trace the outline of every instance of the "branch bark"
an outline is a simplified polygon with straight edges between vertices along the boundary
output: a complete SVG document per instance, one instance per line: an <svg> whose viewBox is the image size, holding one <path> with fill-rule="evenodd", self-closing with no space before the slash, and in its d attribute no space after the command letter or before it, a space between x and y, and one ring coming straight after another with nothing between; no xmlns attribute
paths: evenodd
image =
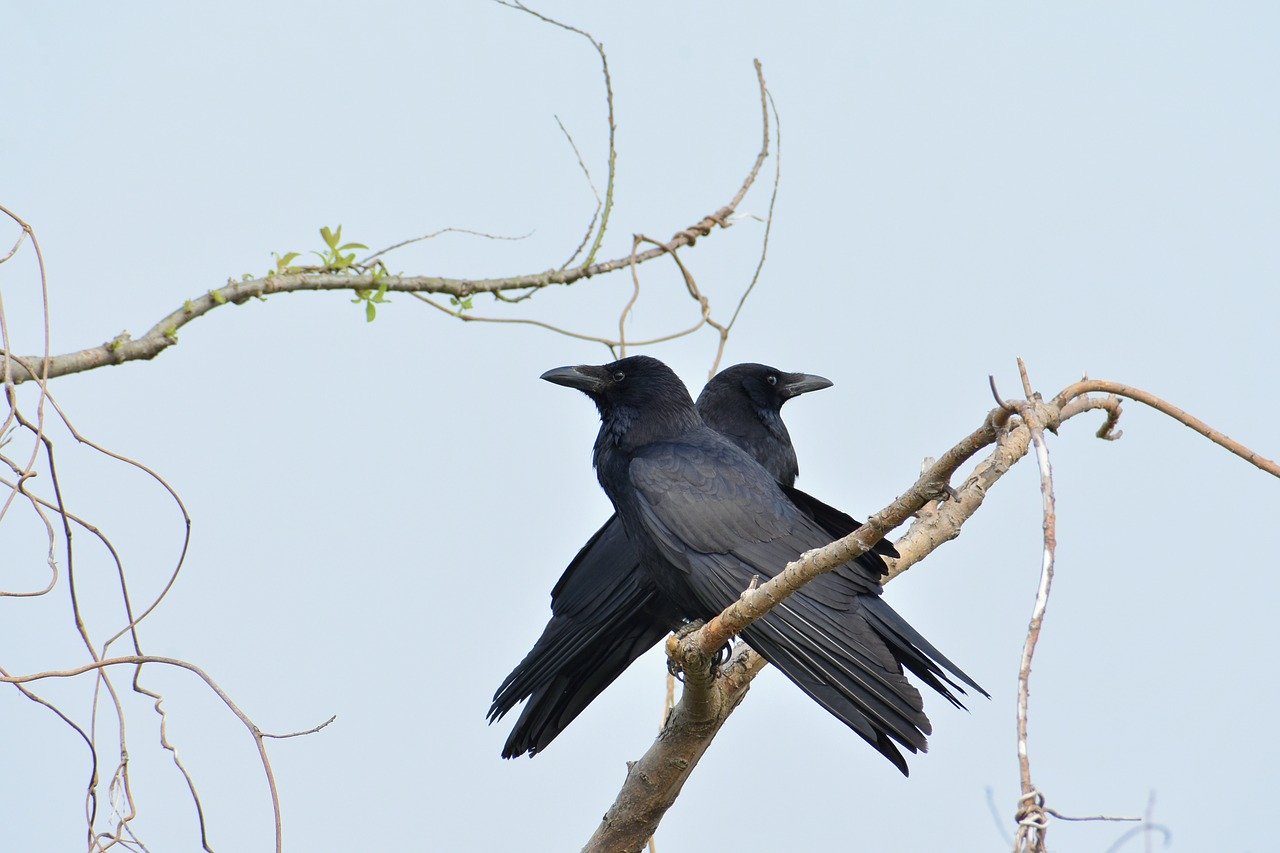
<svg viewBox="0 0 1280 853"><path fill-rule="evenodd" d="M745 695L753 678L764 667L764 660L741 643L731 660L713 677L708 658L698 670L686 670L684 692L681 700L671 711L655 745L638 761L630 762L622 790L584 849L584 853L612 853L641 850L666 812L678 797L684 784L722 726Z"/></svg>

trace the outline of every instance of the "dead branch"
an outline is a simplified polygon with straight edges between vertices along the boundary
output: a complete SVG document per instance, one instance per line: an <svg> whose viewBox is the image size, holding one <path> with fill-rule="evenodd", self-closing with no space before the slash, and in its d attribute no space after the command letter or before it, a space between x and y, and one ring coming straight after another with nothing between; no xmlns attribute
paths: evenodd
<svg viewBox="0 0 1280 853"><path fill-rule="evenodd" d="M633 234L631 252L627 259L632 285L630 296L619 314L617 338L611 338L570 330L543 321L527 318L478 315L461 307L450 308L421 293L410 294L433 308L465 322L497 323L529 325L568 337L606 346L613 358L625 357L628 347L651 346L688 336L708 325L718 333L718 344L708 375L714 375L723 356L731 328L758 281L766 258L780 180L780 125L778 125L779 142L775 151L775 174L759 259L751 280L740 296L729 324L720 323L711 316L710 300L700 290L691 272L680 258L678 251L683 245L692 245L697 235L687 229L676 236L688 237L687 243L675 239L665 242L640 234ZM656 254L670 254L680 273L690 296L698 306L699 316L693 324L676 331L637 341L628 341L625 325L642 292L637 265ZM747 180L726 209L735 208L754 181L770 150L769 109L773 109L775 125L779 124L777 112L764 80L761 65L757 59L754 63L761 94L762 120L761 148ZM491 291L494 296L505 302L518 302L528 298L540 288L534 287L515 299L506 297L499 291ZM500 3L541 16L521 5L495 0ZM640 253L640 246L647 243L653 248ZM551 21L571 31L587 35L576 29ZM591 181L579 154L579 163ZM590 228L583 241L583 246L591 234ZM570 136L570 143L577 155L577 149ZM721 224L725 227L732 223L726 219ZM605 216L609 209L607 193ZM614 178L610 171L610 188ZM603 56L602 48L593 40ZM605 63L606 81L609 73ZM611 135L611 164L613 156Z"/></svg>
<svg viewBox="0 0 1280 853"><path fill-rule="evenodd" d="M747 684L728 681L723 673L711 680L687 678L694 670L705 671L715 650L810 579L862 554L881 537L914 515L919 515L906 534L895 543L903 557L891 566L890 580L960 533L961 527L981 505L990 487L1027 453L1033 442L1033 430L1019 411L1035 419L1037 428L1055 431L1067 419L1098 408L1108 412L1108 431L1118 417L1119 404L1086 397L1094 391L1137 399L1177 419L1269 473L1280 476L1271 462L1148 392L1118 383L1089 379L1068 387L1047 403L1034 398L1002 405L990 412L979 427L927 468L914 485L847 537L804 554L767 583L748 591L699 630L668 642L668 655L686 672L686 684L668 725L635 767L647 768L645 773L630 772L618 796L586 849L592 850L633 851L650 837L720 725L744 695L751 679L764 663L752 650L740 648L733 658ZM994 448L957 490L948 481L964 463L992 444ZM675 731L690 714L697 720L696 731ZM712 721L693 713L692 709L713 709ZM648 768L679 768L679 772L659 773Z"/></svg>
<svg viewBox="0 0 1280 853"><path fill-rule="evenodd" d="M773 113L776 138L774 161L775 165L775 172L761 244L760 257L751 279L741 295L732 315L722 332L720 344L714 361L708 374L708 379L714 377L723 354L725 343L745 304L759 280L767 256L781 176L782 142L782 129L776 106L771 94L766 91L768 103Z"/></svg>
<svg viewBox="0 0 1280 853"><path fill-rule="evenodd" d="M1111 381L1085 379L1066 388L1053 399L1059 409L1090 393L1105 393L1138 401L1176 420L1251 464L1276 477L1280 477L1280 465L1234 440L1178 407L1147 391L1125 384ZM1104 424L1104 430L1112 427L1119 416L1117 405L1116 414Z"/></svg>
<svg viewBox="0 0 1280 853"><path fill-rule="evenodd" d="M1018 406L1019 414L1029 432L1036 454L1042 494L1043 544L1041 571L1036 597L1021 656L1018 674L1017 723L1017 748L1022 792L1016 817L1018 824L1013 846L1014 853L1044 853L1048 821L1043 797L1032 782L1028 749L1029 683L1034 653L1040 637L1053 579L1056 548L1056 512L1051 465L1044 435L1045 427L1038 413L1038 397L1033 392L1023 360L1017 359L1027 399Z"/></svg>
<svg viewBox="0 0 1280 853"><path fill-rule="evenodd" d="M622 789L584 849L584 853L611 853L640 850L650 838L665 812L674 802L694 768L718 731L745 695L751 680L764 666L763 659L741 644L732 659L712 677L707 658L701 670L685 670L685 690L682 699L667 716L656 743L638 762L630 762Z"/></svg>
<svg viewBox="0 0 1280 853"><path fill-rule="evenodd" d="M587 32L540 13L523 4L520 0L494 0L500 5L522 11L544 22L581 36L589 41L600 57L606 93L608 132L608 171L605 196L602 211L597 194L597 210L599 214L599 229L583 263L584 267L592 264L601 246L613 206L616 171L616 127L612 81L606 53L602 44ZM564 266L568 265L582 251L580 247ZM594 215L587 233L589 238L596 219ZM577 149L570 136L570 143L577 155Z"/></svg>
<svg viewBox="0 0 1280 853"><path fill-rule="evenodd" d="M282 826L279 797L273 771L266 752L264 740L268 737L285 737L293 735L271 735L262 731L252 720L230 697L211 676L201 668L184 660L154 655L129 655L97 660L77 667L20 675L0 675L0 683L19 685L56 678L71 678L91 672L99 672L112 666L125 665L160 664L187 670L199 677L249 732L256 745L269 789L275 821L276 853L282 852ZM332 718L327 722L300 734L305 734L320 730L332 722Z"/></svg>

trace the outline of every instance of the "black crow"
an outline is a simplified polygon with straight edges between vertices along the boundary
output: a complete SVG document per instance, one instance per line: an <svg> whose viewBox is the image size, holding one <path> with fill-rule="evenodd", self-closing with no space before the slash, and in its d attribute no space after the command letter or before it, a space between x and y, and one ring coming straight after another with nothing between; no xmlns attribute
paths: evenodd
<svg viewBox="0 0 1280 853"><path fill-rule="evenodd" d="M832 537L754 458L705 424L684 386L671 370L655 359L639 355L606 365L558 368L542 375L545 380L582 390L595 401L603 421L593 450L597 475L640 558L640 569L669 605L685 619L708 619L733 602L755 577L770 578L803 552L827 544ZM904 678L903 667L937 672L901 631L902 619L891 626L868 607L880 594L883 563L856 559L811 582L743 631L744 639L805 692L872 745L905 774L908 767L894 742L913 752L925 749L929 724L919 692ZM897 642L885 643L884 630ZM910 655L894 654L908 646Z"/></svg>
<svg viewBox="0 0 1280 853"><path fill-rule="evenodd" d="M488 714L491 722L502 717L524 698L529 699L503 747L503 758L538 753L631 664L684 621L680 611L664 599L639 568L639 558L615 513L580 550L552 590L552 618L530 652L499 686ZM830 380L803 373L788 373L760 364L737 364L717 374L705 387L696 405L705 421L751 454L780 483L791 487L798 473L798 462L779 409L786 401L801 394L830 387ZM797 491L805 499L839 517L837 538L858 527L857 522ZM894 557L893 547L883 540L877 547Z"/></svg>

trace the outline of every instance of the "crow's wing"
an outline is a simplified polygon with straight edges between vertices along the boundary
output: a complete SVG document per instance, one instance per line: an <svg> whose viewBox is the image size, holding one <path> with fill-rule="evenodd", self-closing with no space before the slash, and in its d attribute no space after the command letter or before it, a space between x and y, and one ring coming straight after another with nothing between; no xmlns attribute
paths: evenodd
<svg viewBox="0 0 1280 853"><path fill-rule="evenodd" d="M538 753L637 658L663 638L681 620L639 568L639 559L619 520L614 515L577 554L551 593L553 616L527 656L515 667L496 691L488 716L491 722L500 718L525 699L529 699L505 743L503 757Z"/></svg>
<svg viewBox="0 0 1280 853"><path fill-rule="evenodd" d="M675 578L706 616L716 614L746 590L753 577L771 578L803 552L830 542L830 535L798 509L766 471L734 446L702 434L688 441L653 443L641 449L630 463L629 477L635 489L640 523L664 560L679 573ZM907 773L906 763L889 738L913 751L925 749L929 726L918 691L906 680L894 656L868 622L862 597L879 593L878 572L853 563L814 580L744 631L745 640L812 697Z"/></svg>
<svg viewBox="0 0 1280 853"><path fill-rule="evenodd" d="M784 485L780 487L797 507L832 535L832 540L843 537L860 528L863 524L845 513L792 486ZM882 561L870 556L872 554L895 558L900 556L892 543L887 539L881 539L872 547L871 551L857 559L869 568L876 570L882 575L887 571Z"/></svg>
<svg viewBox="0 0 1280 853"><path fill-rule="evenodd" d="M948 672L984 696L989 696L985 690L937 649L881 598L869 598L863 601L869 612L868 617L875 630L889 647L898 661L940 694L959 707L964 706L948 688L954 688L963 694L964 690L947 676ZM861 523L842 512L793 487L783 485L783 491L804 513L815 520L834 539L842 538L860 527ZM873 551L856 558L864 567L884 573L886 567L879 555L896 558L900 556L894 546L885 538L874 545Z"/></svg>

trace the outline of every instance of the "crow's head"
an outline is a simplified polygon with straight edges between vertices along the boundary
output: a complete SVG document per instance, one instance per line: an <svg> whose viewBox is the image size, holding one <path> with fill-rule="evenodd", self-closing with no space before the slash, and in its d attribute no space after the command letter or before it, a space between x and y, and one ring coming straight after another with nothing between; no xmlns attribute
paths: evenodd
<svg viewBox="0 0 1280 853"><path fill-rule="evenodd" d="M646 408L687 402L691 408L692 402L685 386L672 370L662 362L649 356L633 356L607 364L594 366L584 365L555 368L542 374L541 378L553 383L581 390L603 407L612 408L620 406Z"/></svg>
<svg viewBox="0 0 1280 853"><path fill-rule="evenodd" d="M541 375L544 380L583 391L596 403L603 421L602 438L611 435L615 443L632 446L678 433L682 430L700 426L700 420L688 391L677 375L661 361L648 356L633 356L604 365L592 366L582 365L556 368Z"/></svg>
<svg viewBox="0 0 1280 853"><path fill-rule="evenodd" d="M786 373L772 367L755 363L742 363L725 369L715 376L705 387L699 402L701 409L703 399L713 400L718 396L742 394L760 409L778 411L787 400L805 393L830 387L834 384L824 377L802 373Z"/></svg>

